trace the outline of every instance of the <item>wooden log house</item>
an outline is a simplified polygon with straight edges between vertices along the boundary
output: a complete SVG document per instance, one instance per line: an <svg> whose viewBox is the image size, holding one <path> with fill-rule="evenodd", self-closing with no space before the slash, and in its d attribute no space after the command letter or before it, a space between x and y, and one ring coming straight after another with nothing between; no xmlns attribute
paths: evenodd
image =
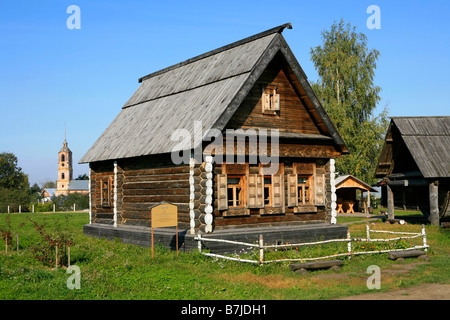
<svg viewBox="0 0 450 320"><path fill-rule="evenodd" d="M450 116L438 116L436 117L393 117L387 132L384 145L378 163L376 171L376 177L381 179L379 184L382 188L382 200L388 209L389 219L394 219L394 207L402 209L417 208L427 217L433 225L439 225L440 220L448 218L450 214Z"/></svg>
<svg viewBox="0 0 450 320"><path fill-rule="evenodd" d="M247 227L272 227L321 224L320 230L327 230L322 224L330 225L332 208L334 169L333 160L348 152L342 139L312 90L304 73L281 33L289 24L285 24L201 55L140 78L141 85L125 104L119 114L83 157L79 163L90 163L91 220L84 233L102 235L109 228L139 227L144 228L151 226L150 207L161 202L168 202L178 206L179 228L187 230L187 234L217 234L222 230L235 230ZM174 131L181 129L191 132L198 123L203 136L180 141L173 138ZM254 154L277 155L272 160L277 171L270 172L271 164L249 160ZM236 143L231 149L217 148L230 131L245 133L232 138ZM173 155L189 154L188 161L174 164ZM278 133L277 154L271 140L273 131ZM250 140L259 138L256 150L250 150ZM332 237L346 237L346 229L342 228ZM213 138L207 135L214 130L224 135ZM266 151L259 142L263 137L268 141ZM244 142L244 148L238 149L238 141ZM230 162L229 151L236 156ZM236 161L240 154L245 161ZM319 238L327 231L320 231ZM222 154L222 161L217 161Z"/></svg>

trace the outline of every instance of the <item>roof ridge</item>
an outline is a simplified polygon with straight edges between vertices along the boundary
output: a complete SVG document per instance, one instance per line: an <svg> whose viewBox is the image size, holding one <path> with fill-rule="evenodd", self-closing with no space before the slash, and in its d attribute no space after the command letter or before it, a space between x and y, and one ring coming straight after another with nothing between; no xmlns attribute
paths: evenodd
<svg viewBox="0 0 450 320"><path fill-rule="evenodd" d="M420 118L450 118L450 116L393 116L389 118L394 119L398 119L407 118L411 119Z"/></svg>
<svg viewBox="0 0 450 320"><path fill-rule="evenodd" d="M139 83L148 79L167 72L186 65L191 63L211 56L216 54L230 49L244 44L258 39L269 35L275 33L281 33L285 28L292 29L291 23L288 23L281 25L262 32L221 47L202 54L179 63L173 65L155 72L149 74L138 79Z"/></svg>

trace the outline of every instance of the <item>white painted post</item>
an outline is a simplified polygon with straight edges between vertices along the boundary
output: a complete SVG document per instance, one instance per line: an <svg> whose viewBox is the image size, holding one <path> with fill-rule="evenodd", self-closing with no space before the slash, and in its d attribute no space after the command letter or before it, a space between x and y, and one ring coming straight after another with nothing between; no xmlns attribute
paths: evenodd
<svg viewBox="0 0 450 320"><path fill-rule="evenodd" d="M331 195L331 224L336 224L337 222L337 214L336 209L337 203L336 205L337 198L336 194L335 177L335 161L334 159L330 159L330 175Z"/></svg>
<svg viewBox="0 0 450 320"><path fill-rule="evenodd" d="M205 205L206 203L205 212L205 222L206 224L205 231L209 233L212 232L213 214L212 216L213 211L212 202L212 196L213 192L212 187L212 183L208 183L206 186L206 194ZM212 163L213 159L212 156L206 156L205 159L206 164L205 165L205 171L207 172L206 177L207 175L207 182L212 181L213 174L212 173L213 167Z"/></svg>
<svg viewBox="0 0 450 320"><path fill-rule="evenodd" d="M21 205L19 205L19 213L21 213Z"/></svg>
<svg viewBox="0 0 450 320"><path fill-rule="evenodd" d="M92 213L91 196L91 174L90 163L89 166L89 224L92 224Z"/></svg>
<svg viewBox="0 0 450 320"><path fill-rule="evenodd" d="M56 210L56 205L54 203L53 205L53 210L54 214Z"/></svg>
<svg viewBox="0 0 450 320"><path fill-rule="evenodd" d="M190 195L189 205L190 223L190 232L191 234L195 234L195 218L194 203L195 197L194 174L195 160L194 158L190 158L189 163L190 170L189 171L189 175Z"/></svg>
<svg viewBox="0 0 450 320"><path fill-rule="evenodd" d="M427 245L426 236L425 226L426 225L422 224L422 232L423 242L423 246L426 246ZM424 251L427 252L427 248L424 248Z"/></svg>
<svg viewBox="0 0 450 320"><path fill-rule="evenodd" d="M34 213L34 205L32 205L32 213Z"/></svg>
<svg viewBox="0 0 450 320"><path fill-rule="evenodd" d="M259 261L261 265L264 261L264 247L263 249L264 244L263 240L263 236L264 235L260 234L259 240L260 256Z"/></svg>
<svg viewBox="0 0 450 320"><path fill-rule="evenodd" d="M114 226L116 229L117 225L117 171L118 173L117 165L117 161L114 161L114 201L114 217L113 215Z"/></svg>
<svg viewBox="0 0 450 320"><path fill-rule="evenodd" d="M370 241L370 228L368 222L366 225L366 238L369 243Z"/></svg>
<svg viewBox="0 0 450 320"><path fill-rule="evenodd" d="M349 260L351 257L352 251L351 238L349 230L347 233L348 248Z"/></svg>
<svg viewBox="0 0 450 320"><path fill-rule="evenodd" d="M198 241L198 249L201 254L202 251L201 236L200 234L199 234L197 235Z"/></svg>
<svg viewBox="0 0 450 320"><path fill-rule="evenodd" d="M8 204L8 215L10 212L10 206Z"/></svg>

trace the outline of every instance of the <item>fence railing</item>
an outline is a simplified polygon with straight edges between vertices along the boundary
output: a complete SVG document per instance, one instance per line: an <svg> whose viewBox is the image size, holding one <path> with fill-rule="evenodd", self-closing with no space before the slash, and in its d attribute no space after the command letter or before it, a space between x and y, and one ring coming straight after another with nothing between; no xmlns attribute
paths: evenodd
<svg viewBox="0 0 450 320"><path fill-rule="evenodd" d="M422 231L419 233L386 231L376 230L370 230L369 225L366 225L366 238L352 238L349 231L346 239L334 239L304 243L286 244L264 245L263 235L260 234L258 243L248 243L230 240L210 238L204 238L199 234L194 239L198 241L198 246L199 252L206 256L214 257L241 262L256 263L262 264L267 263L289 261L312 261L346 256L350 258L354 255L381 253L385 253L397 251L404 251L422 249L427 250L428 246L426 240L426 235L425 226L422 224ZM292 247L311 246L329 243L333 243L334 242L347 242L347 252L312 258L291 258L272 260L264 260L264 250L273 249L279 249ZM210 253L202 251L202 242L218 242L256 248L259 249L259 260L243 259L239 257L232 257L219 254ZM419 246L415 245L408 248L365 251L354 251L352 247L352 243L355 242L367 241L367 243L396 241L404 239L411 239L418 238L422 236L422 245ZM405 235L400 237L384 239L373 239L369 236L371 232L378 233L383 233Z"/></svg>
<svg viewBox="0 0 450 320"><path fill-rule="evenodd" d="M19 213L26 212L30 213L41 212L55 212L59 209L61 209L60 207L56 207L55 203L52 205L50 210L44 211L38 211L37 209L38 207L33 204L29 205L7 205L0 207L0 213ZM68 209L67 207L67 211L77 211L77 207L76 203L73 203Z"/></svg>

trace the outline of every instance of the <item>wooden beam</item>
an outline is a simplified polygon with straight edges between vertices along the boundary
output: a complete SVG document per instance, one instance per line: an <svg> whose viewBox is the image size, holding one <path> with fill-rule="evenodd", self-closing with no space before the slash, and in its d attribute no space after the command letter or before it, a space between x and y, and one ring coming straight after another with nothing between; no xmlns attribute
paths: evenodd
<svg viewBox="0 0 450 320"><path fill-rule="evenodd" d="M439 213L438 192L438 185L437 181L434 181L429 184L429 191L430 211L430 217L431 225L439 225Z"/></svg>
<svg viewBox="0 0 450 320"><path fill-rule="evenodd" d="M426 179L401 179L403 180L399 180L389 181L387 184L390 186L405 186L403 187L412 186L425 186L429 184Z"/></svg>
<svg viewBox="0 0 450 320"><path fill-rule="evenodd" d="M388 184L387 186L387 197L388 215L388 219L394 219L394 196L391 188Z"/></svg>

